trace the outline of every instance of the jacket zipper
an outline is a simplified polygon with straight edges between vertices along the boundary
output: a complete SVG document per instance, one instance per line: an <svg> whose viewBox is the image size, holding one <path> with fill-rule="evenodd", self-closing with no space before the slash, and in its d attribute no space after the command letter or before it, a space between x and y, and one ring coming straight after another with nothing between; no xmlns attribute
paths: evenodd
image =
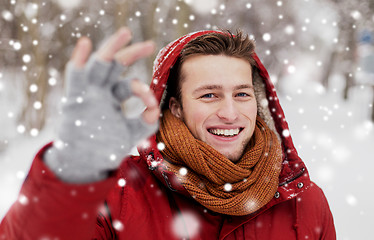
<svg viewBox="0 0 374 240"><path fill-rule="evenodd" d="M298 173L290 179L283 182L278 185L281 186L282 186L292 182L304 174L305 170L305 167L303 167L300 171L299 173Z"/></svg>

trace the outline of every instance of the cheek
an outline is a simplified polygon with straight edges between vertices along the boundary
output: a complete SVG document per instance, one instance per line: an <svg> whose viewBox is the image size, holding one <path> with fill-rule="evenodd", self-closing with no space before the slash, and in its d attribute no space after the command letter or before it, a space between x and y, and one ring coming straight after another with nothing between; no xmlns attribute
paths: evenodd
<svg viewBox="0 0 374 240"><path fill-rule="evenodd" d="M250 110L250 111L252 118L256 118L257 114L257 109L258 111L257 107L257 103L255 102L251 105Z"/></svg>
<svg viewBox="0 0 374 240"><path fill-rule="evenodd" d="M207 119L208 119L209 113L209 108L204 107L203 105L199 105L197 104L193 106L195 107L189 106L185 106L183 109L184 120L187 125L192 133L196 136L198 133L204 131L204 124Z"/></svg>
<svg viewBox="0 0 374 240"><path fill-rule="evenodd" d="M245 116L250 120L256 119L257 113L257 105L256 101L254 101L244 107L242 111Z"/></svg>
<svg viewBox="0 0 374 240"><path fill-rule="evenodd" d="M202 109L202 108L197 107L195 108L190 110L188 114L188 121L190 125L194 125L194 128L199 129L201 128L205 121L207 116L207 112Z"/></svg>

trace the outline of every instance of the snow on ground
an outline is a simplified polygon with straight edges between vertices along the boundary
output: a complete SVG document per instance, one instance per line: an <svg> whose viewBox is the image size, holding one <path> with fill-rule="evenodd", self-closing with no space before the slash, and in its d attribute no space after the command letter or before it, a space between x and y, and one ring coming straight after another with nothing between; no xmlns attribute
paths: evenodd
<svg viewBox="0 0 374 240"><path fill-rule="evenodd" d="M1 195L0 204L0 218L1 220L10 206L17 198L17 196L23 181L27 174L32 162L33 158L40 148L53 139L53 134L52 127L48 127L39 133L38 137L35 137L19 135L9 143L8 149L2 154L0 152L0 191Z"/></svg>
<svg viewBox="0 0 374 240"><path fill-rule="evenodd" d="M370 173L374 167L374 130L373 123L369 121L369 105L373 94L368 87L356 87L350 94L350 102L342 101L342 79L338 77L333 77L330 89L326 91L320 84L312 82L300 82L296 76L292 78L284 79L279 86L283 94L279 96L290 127L290 132L299 153L308 167L311 177L324 191L330 204L335 220L338 238L342 240L371 239L371 228L374 211L371 198L374 194L372 186L374 175ZM34 138L20 135L10 143L7 151L0 156L0 219L4 215L12 202L16 200L19 189L30 165L33 157L37 152L39 148L52 139L53 135L52 127L49 127Z"/></svg>
<svg viewBox="0 0 374 240"><path fill-rule="evenodd" d="M374 167L374 129L373 122L369 121L370 106L373 96L372 88L358 86L350 91L349 102L345 102L342 98L342 86L343 78L336 76L331 79L330 89L326 91L320 84L311 82L300 85L296 79L285 79L283 93L279 96L286 115L292 137L299 154L306 164L312 179L323 189L329 202L334 217L338 239L345 240L367 240L372 239L371 227L374 210L371 197L374 197L374 190L372 186L374 176L371 172Z"/></svg>

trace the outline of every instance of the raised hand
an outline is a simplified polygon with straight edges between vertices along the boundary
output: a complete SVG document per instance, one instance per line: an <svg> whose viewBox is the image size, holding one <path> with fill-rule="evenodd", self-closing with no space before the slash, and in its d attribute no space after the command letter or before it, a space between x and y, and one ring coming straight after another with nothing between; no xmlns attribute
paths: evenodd
<svg viewBox="0 0 374 240"><path fill-rule="evenodd" d="M99 50L91 55L91 41L87 38L82 38L78 41L66 70L66 101L63 106L63 114L58 129L58 139L45 157L45 162L56 174L63 181L79 183L96 181L106 178L109 172L117 168L122 160L139 141L153 134L157 129L160 110L157 101L148 86L140 81L126 79L121 76L125 69L139 59L149 56L154 50L154 45L151 41L139 43L123 48L131 40L131 32L126 28L121 28L107 40ZM141 116L129 118L125 117L121 107L123 101L134 96L141 100L145 109Z"/></svg>

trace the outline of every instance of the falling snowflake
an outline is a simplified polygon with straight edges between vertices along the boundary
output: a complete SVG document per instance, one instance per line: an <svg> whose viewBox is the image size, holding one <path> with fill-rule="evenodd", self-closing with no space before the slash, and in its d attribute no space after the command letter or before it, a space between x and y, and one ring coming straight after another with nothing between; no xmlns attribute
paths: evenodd
<svg viewBox="0 0 374 240"><path fill-rule="evenodd" d="M118 231L122 231L124 228L124 226L122 222L118 220L114 220L113 223L113 227Z"/></svg>
<svg viewBox="0 0 374 240"><path fill-rule="evenodd" d="M263 33L263 39L266 43L267 42L271 40L271 35L269 33L265 33L264 35Z"/></svg>
<svg viewBox="0 0 374 240"><path fill-rule="evenodd" d="M57 82L56 78L51 77L51 78L48 79L48 84L51 86L55 86Z"/></svg>
<svg viewBox="0 0 374 240"><path fill-rule="evenodd" d="M33 105L33 106L36 110L40 110L42 107L42 103L39 101L35 101Z"/></svg>
<svg viewBox="0 0 374 240"><path fill-rule="evenodd" d="M188 168L183 167L179 169L179 173L183 176L187 175L188 170L186 169Z"/></svg>
<svg viewBox="0 0 374 240"><path fill-rule="evenodd" d="M12 44L14 49L17 51L21 49L22 48L22 44L20 42L16 42Z"/></svg>
<svg viewBox="0 0 374 240"><path fill-rule="evenodd" d="M143 149L146 149L150 147L151 145L150 141L148 140L144 140L140 142L138 146Z"/></svg>
<svg viewBox="0 0 374 240"><path fill-rule="evenodd" d="M284 129L282 132L282 135L285 137L289 137L290 135L290 133L288 129Z"/></svg>
<svg viewBox="0 0 374 240"><path fill-rule="evenodd" d="M25 63L29 63L31 60L31 56L27 54L25 54L22 58L23 62Z"/></svg>
<svg viewBox="0 0 374 240"><path fill-rule="evenodd" d="M232 185L230 183L226 183L224 186L224 190L227 192L230 192L232 189Z"/></svg>
<svg viewBox="0 0 374 240"><path fill-rule="evenodd" d="M287 70L290 74L295 73L296 70L295 66L291 65L287 68Z"/></svg>
<svg viewBox="0 0 374 240"><path fill-rule="evenodd" d="M37 92L38 90L38 86L35 84L31 84L29 88L29 91L33 93Z"/></svg>
<svg viewBox="0 0 374 240"><path fill-rule="evenodd" d="M30 135L33 137L35 137L39 135L39 130L35 128L32 128L30 131Z"/></svg>
<svg viewBox="0 0 374 240"><path fill-rule="evenodd" d="M126 184L126 180L124 178L120 178L117 183L119 185L117 186L124 187Z"/></svg>
<svg viewBox="0 0 374 240"><path fill-rule="evenodd" d="M65 144L62 140L56 140L56 142L55 140L53 144L54 146L55 147L60 150L62 150L64 148Z"/></svg>
<svg viewBox="0 0 374 240"><path fill-rule="evenodd" d="M115 161L117 158L118 157L114 154L111 154L109 157L109 158L111 161Z"/></svg>
<svg viewBox="0 0 374 240"><path fill-rule="evenodd" d="M78 127L82 125L82 121L80 120L76 120L75 123L76 126Z"/></svg>
<svg viewBox="0 0 374 240"><path fill-rule="evenodd" d="M18 199L19 203L23 205L27 205L29 202L29 200L25 195L21 194Z"/></svg>
<svg viewBox="0 0 374 240"><path fill-rule="evenodd" d="M351 206L356 206L357 204L357 199L354 195L350 194L346 196L346 202Z"/></svg>
<svg viewBox="0 0 374 240"><path fill-rule="evenodd" d="M295 30L293 26L292 25L288 25L285 29L286 30L284 30L286 34L290 35L294 34Z"/></svg>
<svg viewBox="0 0 374 240"><path fill-rule="evenodd" d="M26 175L24 171L17 171L16 176L18 179L24 179Z"/></svg>
<svg viewBox="0 0 374 240"><path fill-rule="evenodd" d="M26 129L24 125L18 125L17 128L17 132L21 134L23 134L24 133Z"/></svg>
<svg viewBox="0 0 374 240"><path fill-rule="evenodd" d="M360 12L356 10L354 11L352 11L351 14L352 18L356 19L354 20L359 20L361 17L362 16Z"/></svg>
<svg viewBox="0 0 374 240"><path fill-rule="evenodd" d="M322 166L316 171L317 177L318 180L324 182L328 182L332 181L334 176L334 172L332 168L329 166L325 166L327 165L323 166Z"/></svg>
<svg viewBox="0 0 374 240"><path fill-rule="evenodd" d="M182 213L175 216L172 222L172 229L175 236L181 239L186 238L194 238L198 233L200 229L200 223L198 217L193 214L189 212L182 212Z"/></svg>
<svg viewBox="0 0 374 240"><path fill-rule="evenodd" d="M83 98L81 97L77 97L76 100L77 103L82 103L83 102Z"/></svg>
<svg viewBox="0 0 374 240"><path fill-rule="evenodd" d="M264 98L260 101L260 105L264 108L268 107L269 103L267 99L265 98Z"/></svg>
<svg viewBox="0 0 374 240"><path fill-rule="evenodd" d="M3 10L2 12L2 16L4 20L8 21L8 22L13 20L13 18L14 18L12 13L11 12L7 10Z"/></svg>
<svg viewBox="0 0 374 240"><path fill-rule="evenodd" d="M159 151L163 151L165 148L165 144L163 142L159 142L157 145L157 147Z"/></svg>

